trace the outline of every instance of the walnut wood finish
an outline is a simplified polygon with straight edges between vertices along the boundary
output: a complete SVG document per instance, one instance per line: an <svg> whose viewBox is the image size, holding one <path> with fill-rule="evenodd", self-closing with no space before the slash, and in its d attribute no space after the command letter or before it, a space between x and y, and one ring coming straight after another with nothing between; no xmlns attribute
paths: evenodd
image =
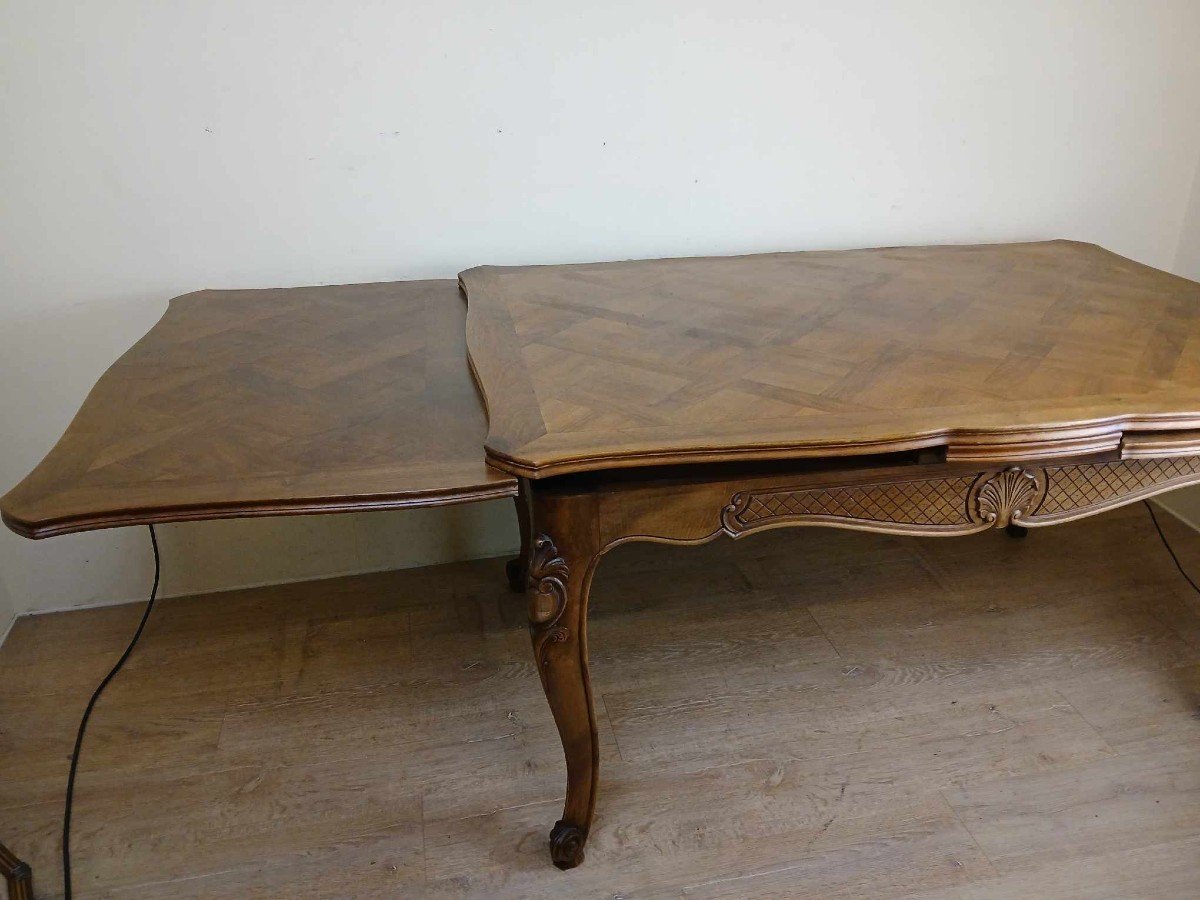
<svg viewBox="0 0 1200 900"><path fill-rule="evenodd" d="M2 844L0 844L0 874L6 882L8 900L33 900L34 894L32 875L32 870L28 863L24 862L18 858Z"/></svg>
<svg viewBox="0 0 1200 900"><path fill-rule="evenodd" d="M511 587L527 590L533 657L566 754L567 786L563 813L550 835L552 862L565 869L581 862L598 796L599 741L589 673L587 619L590 585L601 556L634 540L692 544L798 525L949 537L995 528L1016 536L1200 481L1200 287L1090 246L1055 242L1004 246L896 249L464 272L470 363L488 404L487 457L509 476L483 465L483 412L464 365L463 308L450 282L188 295L102 379L62 441L40 467L1 502L6 523L30 537L140 522L440 504L501 496L516 496L523 551L506 569Z"/></svg>
<svg viewBox="0 0 1200 900"><path fill-rule="evenodd" d="M511 590L516 593L524 592L528 585L530 564L535 536L532 531L531 491L527 480L521 479L518 494L514 499L520 535L520 552L518 557L507 562L505 572Z"/></svg>
<svg viewBox="0 0 1200 900"><path fill-rule="evenodd" d="M513 268L482 267L460 274L469 304L467 345L489 409L488 455L497 467L531 478L581 471L686 462L857 455L943 446L949 459L1002 462L1109 451L1154 431L1183 431L1172 453L1200 451L1200 285L1124 259L1096 246L1060 241L1029 244L885 249Z"/></svg>
<svg viewBox="0 0 1200 900"><path fill-rule="evenodd" d="M26 479L0 500L4 522L17 533L36 538L94 528L168 521L427 506L516 495L516 480L487 466L480 446L487 420L465 363L464 304L453 280L246 291L203 291L174 299L160 322L103 375L59 443Z"/></svg>
<svg viewBox="0 0 1200 900"><path fill-rule="evenodd" d="M701 545L722 536L738 538L774 528L812 526L929 536L955 536L999 528L1012 537L1024 537L1026 529L1076 520L1183 486L1200 483L1200 456L1123 460L1113 454L996 466L950 462L923 462L918 454L902 454L857 465L852 459L839 465L798 462L765 466L678 467L547 479L531 483L534 544L530 583L530 620L535 656L567 757L568 785L564 815L551 832L551 859L562 869L581 862L595 804L599 759L588 666L586 628L589 586L600 557L619 545L639 541Z"/></svg>
<svg viewBox="0 0 1200 900"><path fill-rule="evenodd" d="M1178 458L1125 460L1052 466L1013 466L1002 469L977 471L958 466L923 467L914 475L880 475L862 484L838 480L833 485L774 487L735 493L721 515L722 528L733 537L782 524L825 524L838 527L928 535L972 533L990 528L1042 526L1079 518L1181 486L1200 482L1200 456Z"/></svg>
<svg viewBox="0 0 1200 900"><path fill-rule="evenodd" d="M1156 461L1084 459L1048 466L1031 463L985 468L958 463L893 465L861 470L801 470L794 473L720 477L704 480L678 479L666 484L609 481L600 485L599 523L602 551L631 540L650 540L684 544L707 542L723 535L738 538L767 529L789 526L825 526L855 530L930 536L966 535L989 529L1034 528L1076 520L1183 486L1200 483L1200 456Z"/></svg>
<svg viewBox="0 0 1200 900"><path fill-rule="evenodd" d="M592 577L599 560L597 494L565 492L533 492L534 539L529 568L529 617L534 659L563 743L568 779L563 815L550 833L551 859L557 867L568 870L581 862L595 806L598 782L599 746L589 672L587 645L587 605Z"/></svg>
<svg viewBox="0 0 1200 900"><path fill-rule="evenodd" d="M467 337L471 363L489 409L487 453L494 465L530 481L533 551L529 583L534 654L566 751L569 784L564 815L551 834L552 859L562 868L578 863L589 831L598 775L585 631L590 576L603 552L630 540L695 543L787 526L822 526L932 536L966 535L995 527L1019 538L1027 529L1076 519L1200 480L1200 286L1082 243L1059 243L887 249L515 268L481 267L459 275L468 300ZM509 581L519 583L521 564L512 563Z"/></svg>

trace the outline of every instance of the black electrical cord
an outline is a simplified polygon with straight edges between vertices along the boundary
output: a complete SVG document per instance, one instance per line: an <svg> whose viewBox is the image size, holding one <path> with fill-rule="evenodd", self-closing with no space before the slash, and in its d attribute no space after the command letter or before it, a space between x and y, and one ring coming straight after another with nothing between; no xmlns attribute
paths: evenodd
<svg viewBox="0 0 1200 900"><path fill-rule="evenodd" d="M1180 573L1188 582L1195 591L1200 595L1200 587L1194 579L1187 573L1164 533L1150 502L1148 501L1143 501L1150 514L1153 523L1162 542L1172 559L1176 567Z"/></svg>
<svg viewBox="0 0 1200 900"><path fill-rule="evenodd" d="M153 524L148 525L154 561L154 579L149 599L137 629L124 652L93 693L81 718L72 754L66 791L62 841L62 857L65 900L71 900L72 894L70 852L70 831L74 786L81 749L89 719L98 700L109 683L122 668L134 649L146 625L154 606L159 586L161 569L159 549Z"/></svg>

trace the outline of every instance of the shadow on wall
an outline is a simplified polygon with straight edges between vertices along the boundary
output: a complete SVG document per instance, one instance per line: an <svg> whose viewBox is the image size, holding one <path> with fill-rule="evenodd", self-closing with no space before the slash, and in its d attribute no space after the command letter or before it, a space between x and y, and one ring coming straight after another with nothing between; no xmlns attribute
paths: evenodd
<svg viewBox="0 0 1200 900"><path fill-rule="evenodd" d="M158 529L164 569L163 590L168 595L204 592L244 586L321 578L355 573L435 564L474 558L515 554L519 545L515 513L510 499L432 509L384 511L314 516L226 520L165 525ZM149 538L145 536L145 556L150 559Z"/></svg>
<svg viewBox="0 0 1200 900"><path fill-rule="evenodd" d="M440 563L516 553L519 542L514 511L510 500L495 501L429 510L402 510L336 515L208 521L157 526L162 562L161 596L173 596ZM1 555L12 562L0 590L0 634L5 633L13 615L86 606L139 601L147 597L152 584L153 558L146 527L129 527L30 541L7 533L0 541Z"/></svg>

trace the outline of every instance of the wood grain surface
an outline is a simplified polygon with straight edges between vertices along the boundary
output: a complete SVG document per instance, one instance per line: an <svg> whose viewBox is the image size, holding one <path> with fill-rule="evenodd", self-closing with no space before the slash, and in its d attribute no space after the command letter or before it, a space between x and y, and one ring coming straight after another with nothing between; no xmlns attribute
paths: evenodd
<svg viewBox="0 0 1200 900"><path fill-rule="evenodd" d="M32 473L0 501L4 524L27 537L40 537L100 527L193 519L427 506L516 494L516 480L486 465L481 445L487 422L466 363L464 336L465 306L453 280L240 291L204 291L173 299L161 321L103 375L60 441Z"/></svg>
<svg viewBox="0 0 1200 900"><path fill-rule="evenodd" d="M96 709L81 760L73 843L77 896L102 898L317 897L551 898L915 898L919 900L1180 900L1200 881L1200 602L1174 568L1140 504L1080 523L1038 530L1019 542L994 532L943 540L813 529L782 530L693 549L634 543L614 551L595 574L589 635L603 781L584 865L564 874L546 859L546 832L563 808L564 764L526 629L526 598L506 590L501 559L161 601L139 647ZM68 755L86 696L123 647L143 608L131 605L19 619L0 656L0 835L34 870L42 898L60 894L58 842ZM1200 545L1193 532L1159 513L1186 566L1200 573Z"/></svg>
<svg viewBox="0 0 1200 900"><path fill-rule="evenodd" d="M459 276L468 298L468 347L489 411L488 455L499 468L533 478L576 471L682 462L852 455L944 446L949 459L1002 461L1102 452L1159 430L1187 431L1174 450L1195 453L1200 443L1200 285L1139 264L1092 245L1059 241L1027 244L880 249L469 270Z"/></svg>

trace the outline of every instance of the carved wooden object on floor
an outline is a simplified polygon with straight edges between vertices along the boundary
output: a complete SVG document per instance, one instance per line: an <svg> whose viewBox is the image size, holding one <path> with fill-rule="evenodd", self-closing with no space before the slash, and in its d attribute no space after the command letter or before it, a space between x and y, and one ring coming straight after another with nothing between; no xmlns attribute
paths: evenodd
<svg viewBox="0 0 1200 900"><path fill-rule="evenodd" d="M34 893L31 867L17 857L2 844L0 844L0 875L4 878L6 885L8 900L34 900Z"/></svg>

